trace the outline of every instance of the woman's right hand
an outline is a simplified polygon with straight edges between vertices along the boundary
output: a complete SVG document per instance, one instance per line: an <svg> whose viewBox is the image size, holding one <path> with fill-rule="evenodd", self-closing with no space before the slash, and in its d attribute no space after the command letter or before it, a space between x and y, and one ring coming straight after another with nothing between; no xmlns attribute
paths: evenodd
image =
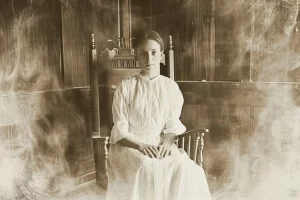
<svg viewBox="0 0 300 200"><path fill-rule="evenodd" d="M145 155L147 155L152 158L160 158L160 156L159 151L157 146L145 144L141 144L138 150L141 152Z"/></svg>

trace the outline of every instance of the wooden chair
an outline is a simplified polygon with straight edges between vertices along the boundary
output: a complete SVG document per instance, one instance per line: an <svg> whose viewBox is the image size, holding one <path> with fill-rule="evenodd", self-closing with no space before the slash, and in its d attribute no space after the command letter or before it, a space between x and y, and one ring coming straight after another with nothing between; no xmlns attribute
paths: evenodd
<svg viewBox="0 0 300 200"><path fill-rule="evenodd" d="M92 119L93 143L96 174L96 183L106 190L107 184L107 161L109 137L100 134L100 124L99 101L98 76L97 72L99 67L98 65L97 56L103 57L106 52L107 59L111 59L110 63L106 62L106 65L110 65L108 68L108 82L107 86L108 92L107 96L109 104L109 108L111 108L112 96L117 84L123 79L129 76L131 76L140 72L140 70L134 58L134 51L128 48L119 48L112 51L100 52L100 56L96 51L94 34L92 34L90 50L90 67L91 89L91 103ZM201 128L187 131L178 137L176 143L179 148L183 148L192 160L194 160L196 164L202 166L203 162L204 135L210 131L206 128ZM162 59L161 70L161 74L169 77L174 80L174 58L172 42L172 38L170 35L168 43L168 48L165 52L164 59ZM107 115L112 125L111 111Z"/></svg>

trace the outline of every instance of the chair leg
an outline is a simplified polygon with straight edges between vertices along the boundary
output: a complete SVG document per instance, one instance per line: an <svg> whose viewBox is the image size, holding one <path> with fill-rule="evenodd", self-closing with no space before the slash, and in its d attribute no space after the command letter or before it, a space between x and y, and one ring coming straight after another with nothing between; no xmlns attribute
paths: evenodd
<svg viewBox="0 0 300 200"><path fill-rule="evenodd" d="M96 184L100 186L102 188L106 190L107 188L108 181L107 172L107 163L108 151L107 146L109 138L107 137L93 137L94 158L95 162L96 180Z"/></svg>

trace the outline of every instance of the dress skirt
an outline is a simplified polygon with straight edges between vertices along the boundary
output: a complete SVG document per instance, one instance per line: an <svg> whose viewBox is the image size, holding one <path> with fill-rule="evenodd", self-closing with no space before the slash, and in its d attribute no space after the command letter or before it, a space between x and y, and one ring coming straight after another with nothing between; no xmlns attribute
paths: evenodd
<svg viewBox="0 0 300 200"><path fill-rule="evenodd" d="M171 150L172 154L162 159L152 158L143 154L138 150L122 146L117 143L110 146L108 158L108 185L107 200L211 200L211 197L203 168L198 165L188 157L184 150L180 149L179 150L175 144L172 145ZM134 133L133 138L145 143L154 145L158 145L162 140L160 136Z"/></svg>

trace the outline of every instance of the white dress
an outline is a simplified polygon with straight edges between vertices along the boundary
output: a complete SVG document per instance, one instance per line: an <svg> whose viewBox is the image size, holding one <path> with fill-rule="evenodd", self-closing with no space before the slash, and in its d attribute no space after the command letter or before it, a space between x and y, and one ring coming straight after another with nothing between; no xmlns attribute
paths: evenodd
<svg viewBox="0 0 300 200"><path fill-rule="evenodd" d="M107 200L212 200L203 169L192 161L183 150L177 148L175 144L172 147L173 154L162 159L152 158L146 156L137 150L119 145L117 142L123 138L129 136L135 139L148 144L157 145L161 143L163 134L168 133L182 134L186 129L179 119L183 103L183 96L176 82L166 77L160 75L151 80L144 78L142 75L138 74L122 81L118 86L114 94L113 104L112 108L114 125L112 129L110 142L111 144L108 155L108 183Z"/></svg>

